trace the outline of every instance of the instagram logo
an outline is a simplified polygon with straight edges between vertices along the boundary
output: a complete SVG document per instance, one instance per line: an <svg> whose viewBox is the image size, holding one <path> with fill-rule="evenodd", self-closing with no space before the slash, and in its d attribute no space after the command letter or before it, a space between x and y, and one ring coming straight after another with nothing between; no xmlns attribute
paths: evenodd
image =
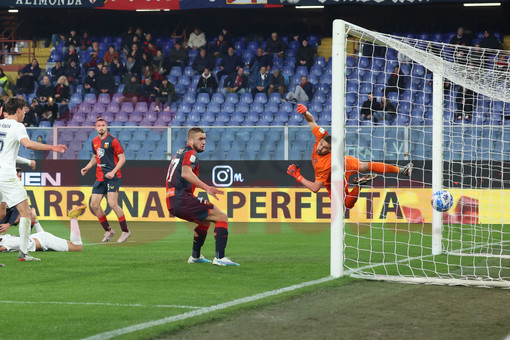
<svg viewBox="0 0 510 340"><path fill-rule="evenodd" d="M225 165L216 165L212 170L212 181L214 186L223 187L228 187L232 185L233 183L233 170L231 166Z"/></svg>

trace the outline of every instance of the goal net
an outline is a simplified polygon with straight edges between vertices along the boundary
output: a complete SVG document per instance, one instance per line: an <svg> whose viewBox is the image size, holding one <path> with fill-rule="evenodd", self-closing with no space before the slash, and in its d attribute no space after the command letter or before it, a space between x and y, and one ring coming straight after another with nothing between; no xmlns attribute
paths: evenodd
<svg viewBox="0 0 510 340"><path fill-rule="evenodd" d="M508 69L508 56L505 51L484 49L476 46L446 44L443 37L425 40L373 32L337 19L334 23L333 52L332 116L333 153L353 156L364 162L380 162L401 166L411 162L415 165L411 177L383 172L369 185L361 187L358 201L352 209L333 209L331 247L331 272L333 276L348 275L366 278L418 282L510 287L510 193L506 188L510 182L510 172L506 170L510 157L510 126L505 118L510 118L510 79ZM332 157L333 207L344 207L344 157ZM453 195L454 205L447 213L433 211L431 204L432 192L445 188ZM351 190L354 185L352 176L349 180Z"/></svg>

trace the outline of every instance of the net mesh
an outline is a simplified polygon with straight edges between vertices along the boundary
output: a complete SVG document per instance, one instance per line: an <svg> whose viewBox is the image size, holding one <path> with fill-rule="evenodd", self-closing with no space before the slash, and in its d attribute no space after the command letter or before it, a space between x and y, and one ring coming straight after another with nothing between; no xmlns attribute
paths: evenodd
<svg viewBox="0 0 510 340"><path fill-rule="evenodd" d="M348 23L346 27L345 110L344 134L346 154L365 162L380 162L402 166L410 162L415 163L411 178L392 173L382 173L372 184L362 187L357 204L345 213L344 264L348 273L372 276L388 275L405 277L474 280L484 285L494 282L510 283L510 227L506 204L510 195L504 186L509 184L510 176L504 164L510 160L510 126L506 126L505 114L510 100L507 54L503 51L433 42L373 32ZM432 256L432 148L434 136L432 126L432 75L444 77L442 110L436 114L443 115L443 187L454 196L454 206L443 215L442 242L442 254ZM353 175L349 180L353 189Z"/></svg>

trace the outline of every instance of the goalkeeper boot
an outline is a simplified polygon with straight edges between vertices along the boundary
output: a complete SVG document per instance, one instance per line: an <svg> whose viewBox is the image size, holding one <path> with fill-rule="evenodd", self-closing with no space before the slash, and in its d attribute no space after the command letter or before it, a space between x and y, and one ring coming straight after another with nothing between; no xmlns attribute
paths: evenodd
<svg viewBox="0 0 510 340"><path fill-rule="evenodd" d="M115 231L112 229L110 230L105 232L104 237L102 241L103 242L107 242L115 235Z"/></svg>
<svg viewBox="0 0 510 340"><path fill-rule="evenodd" d="M355 185L356 184L360 186L363 185L370 184L374 179L378 177L378 175L376 174L370 174L360 178L356 177L353 181Z"/></svg>
<svg viewBox="0 0 510 340"><path fill-rule="evenodd" d="M202 255L199 256L201 257L196 258L192 256L190 256L187 262L191 264L194 263L211 263L212 261L207 259Z"/></svg>
<svg viewBox="0 0 510 340"><path fill-rule="evenodd" d="M409 177L410 177L413 169L413 163L411 162L404 166L405 167L400 168L400 174L405 175Z"/></svg>
<svg viewBox="0 0 510 340"><path fill-rule="evenodd" d="M222 257L224 258L219 259L215 257L212 263L214 264L212 265L223 266L239 266L239 264L232 261L227 257Z"/></svg>
<svg viewBox="0 0 510 340"><path fill-rule="evenodd" d="M87 206L86 205L82 205L70 210L69 210L67 215L68 215L69 218L74 219L72 218L77 218L83 214Z"/></svg>

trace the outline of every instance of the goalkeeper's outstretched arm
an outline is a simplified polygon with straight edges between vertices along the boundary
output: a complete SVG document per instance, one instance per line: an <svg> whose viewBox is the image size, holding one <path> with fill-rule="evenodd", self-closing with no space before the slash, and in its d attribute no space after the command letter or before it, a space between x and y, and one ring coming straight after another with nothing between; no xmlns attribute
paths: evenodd
<svg viewBox="0 0 510 340"><path fill-rule="evenodd" d="M301 175L299 165L298 165L293 164L288 167L287 172L289 175L295 178L297 182L302 184L310 190L315 193L316 193L324 186L324 182L318 181L313 182L308 180Z"/></svg>
<svg viewBox="0 0 510 340"><path fill-rule="evenodd" d="M298 104L296 110L298 113L302 114L303 118L306 120L310 127L312 131L317 125L312 114L308 111L306 106L302 104Z"/></svg>

